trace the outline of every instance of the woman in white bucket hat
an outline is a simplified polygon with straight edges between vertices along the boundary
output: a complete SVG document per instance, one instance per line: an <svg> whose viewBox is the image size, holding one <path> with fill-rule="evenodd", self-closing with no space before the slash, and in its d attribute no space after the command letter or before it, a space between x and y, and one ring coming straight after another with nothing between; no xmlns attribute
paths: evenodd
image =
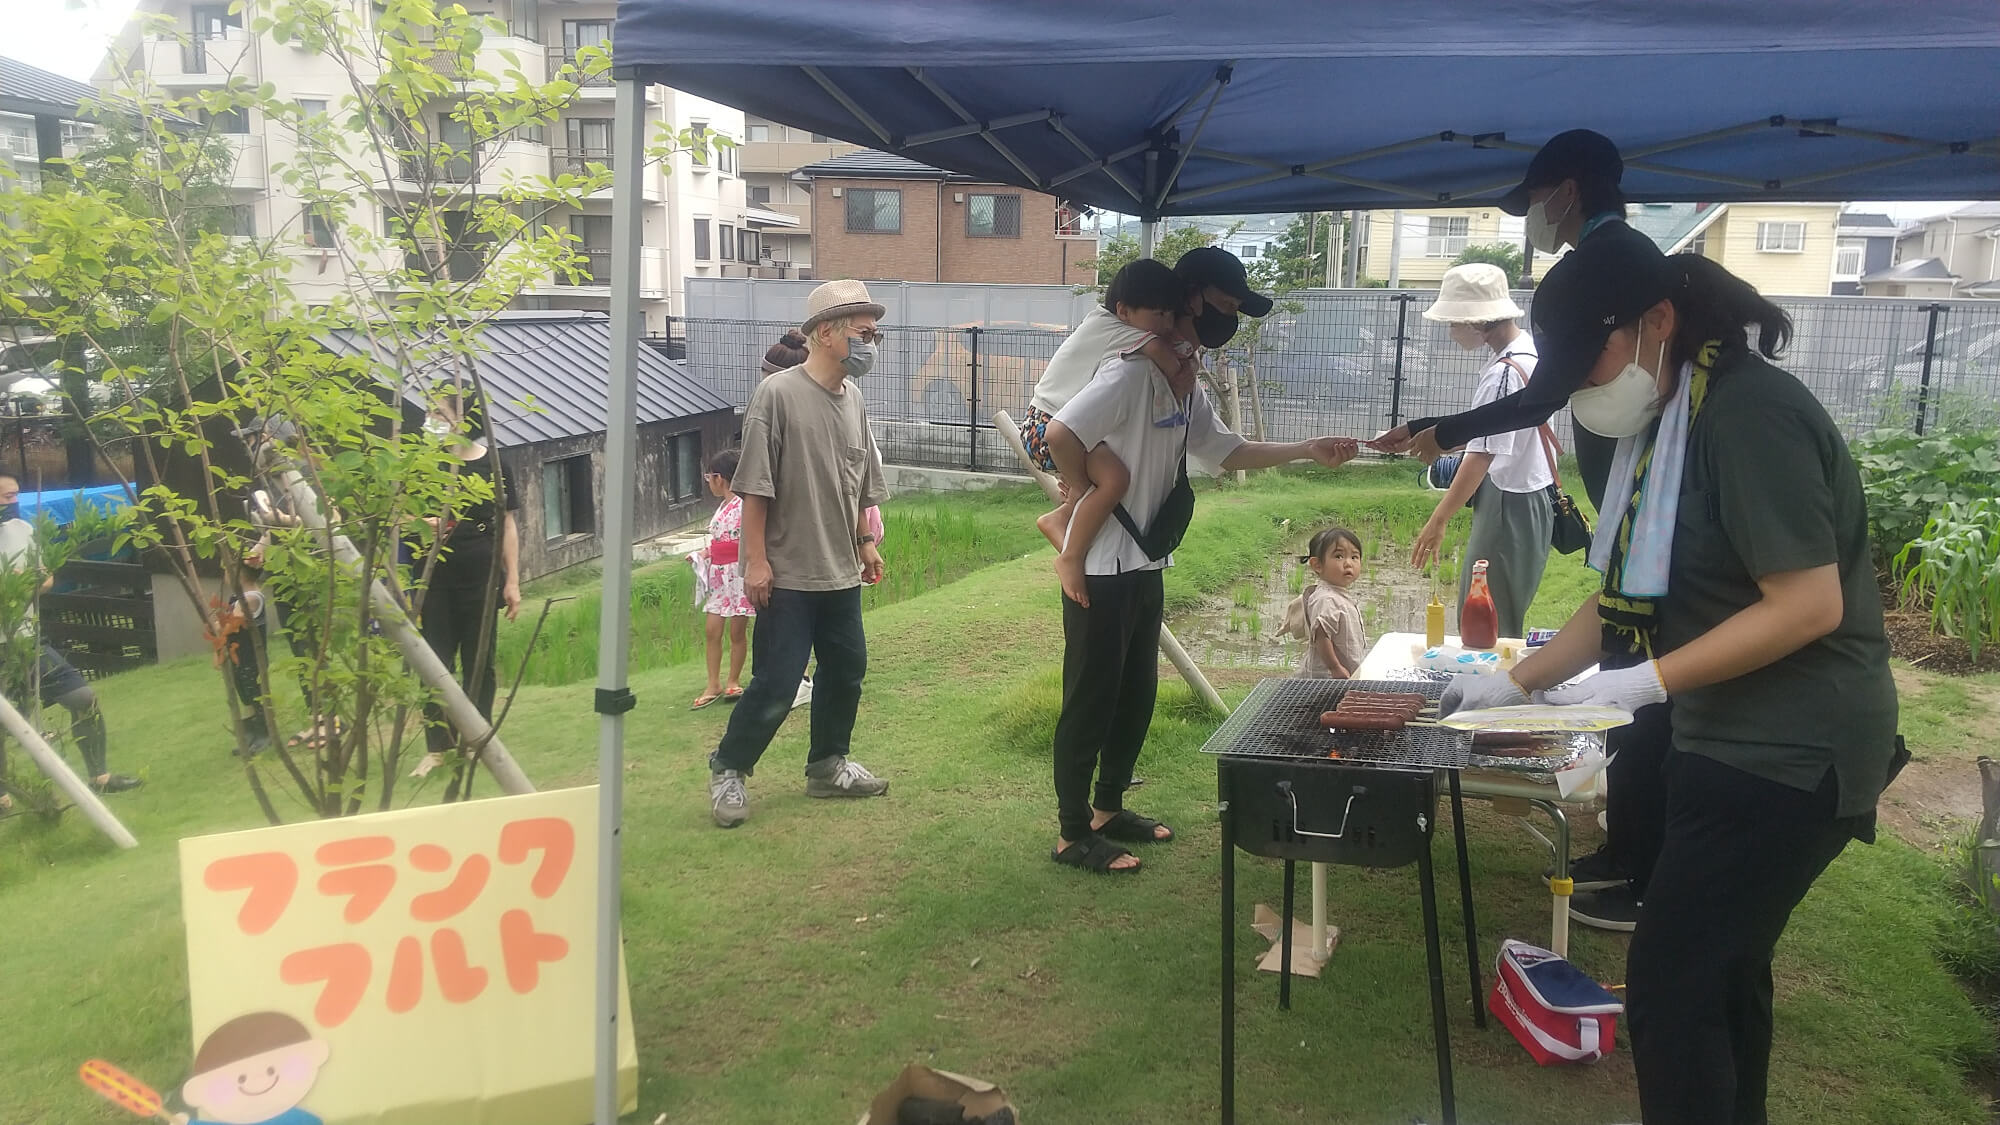
<svg viewBox="0 0 2000 1125"><path fill-rule="evenodd" d="M1524 429L1469 441L1448 488L1413 546L1412 563L1420 567L1436 560L1445 529L1460 508L1470 504L1475 512L1460 572L1459 605L1467 597L1473 560L1489 560L1488 578L1503 637L1522 637L1525 626L1524 617L1539 585L1550 547L1554 511L1547 491L1553 482L1554 441L1543 429ZM1516 323L1523 313L1510 297L1506 273L1495 265L1475 263L1453 267L1443 278L1436 301L1424 312L1425 319L1448 325L1453 341L1466 350L1489 350L1495 358L1482 375L1473 406L1488 404L1525 386L1537 363L1533 339Z"/></svg>

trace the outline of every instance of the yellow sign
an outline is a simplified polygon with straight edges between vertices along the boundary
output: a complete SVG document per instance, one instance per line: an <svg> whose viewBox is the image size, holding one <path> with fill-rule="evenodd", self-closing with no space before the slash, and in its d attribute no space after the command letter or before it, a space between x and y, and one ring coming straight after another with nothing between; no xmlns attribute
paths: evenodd
<svg viewBox="0 0 2000 1125"><path fill-rule="evenodd" d="M197 1121L295 1125L581 1125L592 1120L597 796L593 786L181 840L182 888L196 1063L180 1092ZM623 1111L637 1108L637 1059L621 958L619 1078Z"/></svg>

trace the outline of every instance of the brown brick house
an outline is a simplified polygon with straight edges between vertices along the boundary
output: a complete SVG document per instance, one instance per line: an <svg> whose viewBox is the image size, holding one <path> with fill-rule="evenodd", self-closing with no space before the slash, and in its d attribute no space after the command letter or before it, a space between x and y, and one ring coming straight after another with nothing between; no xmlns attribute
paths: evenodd
<svg viewBox="0 0 2000 1125"><path fill-rule="evenodd" d="M1096 238L1081 209L1055 197L1010 186L988 183L866 148L804 167L797 174L811 183L814 269L815 277L947 282L1094 285L1094 271L1080 264L1096 257Z"/></svg>

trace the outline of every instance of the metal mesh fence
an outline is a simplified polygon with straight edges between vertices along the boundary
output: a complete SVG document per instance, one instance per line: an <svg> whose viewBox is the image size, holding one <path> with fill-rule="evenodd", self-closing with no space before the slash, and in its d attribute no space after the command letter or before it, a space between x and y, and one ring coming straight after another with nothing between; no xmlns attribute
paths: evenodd
<svg viewBox="0 0 2000 1125"><path fill-rule="evenodd" d="M1422 318L1432 294L1424 291L1317 290L1291 294L1262 323L1248 319L1234 344L1212 360L1221 408L1246 435L1287 442L1325 434L1368 436L1412 418L1453 413L1469 405L1489 356L1457 348L1445 327ZM1796 326L1792 342L1778 362L1813 391L1851 437L1883 427L1919 429L2000 422L2000 302L1929 302L1871 298L1779 298ZM1066 333L1043 328L889 326L863 390L885 459L905 464L1009 472L1019 467L990 422L997 409L1019 419L1042 372ZM688 360L693 372L741 407L760 376L764 354L793 324L691 317L686 322ZM1514 295L1525 310L1533 293Z"/></svg>

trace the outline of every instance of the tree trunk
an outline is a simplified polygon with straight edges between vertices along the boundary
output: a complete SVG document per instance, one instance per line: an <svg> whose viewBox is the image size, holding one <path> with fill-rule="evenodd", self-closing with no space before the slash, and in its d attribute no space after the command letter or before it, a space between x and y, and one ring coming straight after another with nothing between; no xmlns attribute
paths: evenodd
<svg viewBox="0 0 2000 1125"><path fill-rule="evenodd" d="M1248 384L1251 414L1251 423L1254 439L1261 442L1268 440L1264 416L1262 412L1256 365L1253 352L1252 358L1247 366Z"/></svg>
<svg viewBox="0 0 2000 1125"><path fill-rule="evenodd" d="M65 358L64 367L59 382L73 417L64 421L60 429L65 447L67 479L63 484L68 488L84 488L96 483L96 453L87 428L91 411L90 380L84 368L86 357L81 335L77 335Z"/></svg>
<svg viewBox="0 0 2000 1125"><path fill-rule="evenodd" d="M1233 361L1225 365L1228 372L1227 391L1227 423L1230 429L1240 434L1242 430L1241 421L1242 417L1239 373ZM1239 469L1234 474L1239 485L1247 481L1247 472Z"/></svg>

